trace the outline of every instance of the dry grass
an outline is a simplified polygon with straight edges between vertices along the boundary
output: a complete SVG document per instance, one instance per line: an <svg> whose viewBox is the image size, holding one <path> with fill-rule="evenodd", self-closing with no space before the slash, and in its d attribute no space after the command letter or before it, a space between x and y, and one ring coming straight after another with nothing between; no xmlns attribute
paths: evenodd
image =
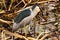
<svg viewBox="0 0 60 40"><path fill-rule="evenodd" d="M9 40L11 38L12 40L15 40L13 39L13 36L16 37L16 40L18 37L19 39L25 39L25 40L43 40L46 39L46 37L52 38L53 40L59 40L59 38L57 37L57 35L60 35L60 33L59 33L60 31L56 31L60 29L60 26L57 25L60 24L60 20L58 20L59 19L59 16L58 16L59 14L58 14L58 9L60 8L59 2L58 4L56 0L53 1L56 3L56 6L55 7L56 7L56 11L55 14L54 14L55 16L54 17L56 18L56 21L53 21L53 22L48 22L48 21L46 21L50 16L42 15L44 11L46 11L48 13L52 12L48 10L45 10L45 6L44 5L46 3L50 4L50 1L52 1L52 0L11 0L11 1L8 1L8 0L0 0L0 25L8 24L9 26L11 26L11 23L13 25L13 19L17 16L18 12L19 12L22 10L26 7L30 6L30 5L33 5L37 3L37 4L40 4L41 8L43 8L43 9L41 9L40 13L34 18L33 22L34 21L34 28L36 28L37 21L39 22L39 25L46 25L46 24L51 24L54 23L56 26L55 26L56 27L55 29L49 29L51 31L53 30L54 32L47 32L47 33L44 32L43 34L41 34L42 33L41 30L40 31L41 33L39 33L39 35L37 37L35 37L36 32L35 32L35 29L34 29L34 34L33 35L34 35L34 37L28 36L26 37L27 34L25 36L23 34L13 33L4 28L0 28L0 33L1 35L0 35L0 38L1 40ZM45 20L44 22L41 22L42 17ZM56 36L53 34L56 33ZM52 33L51 35L50 33ZM8 35L8 37L6 35ZM41 26L41 27L43 27ZM44 10L43 10L44 9ZM53 10L52 10L53 11ZM60 11L60 10L59 11ZM57 23L57 24L56 24ZM40 27L40 26L39 26Z"/></svg>

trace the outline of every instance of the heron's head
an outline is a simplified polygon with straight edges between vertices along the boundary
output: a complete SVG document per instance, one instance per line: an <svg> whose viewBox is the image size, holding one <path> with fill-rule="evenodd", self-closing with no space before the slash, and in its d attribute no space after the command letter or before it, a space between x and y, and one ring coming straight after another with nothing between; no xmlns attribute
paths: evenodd
<svg viewBox="0 0 60 40"><path fill-rule="evenodd" d="M40 10L39 4L36 4L32 6L32 10Z"/></svg>
<svg viewBox="0 0 60 40"><path fill-rule="evenodd" d="M31 9L32 11L31 12L32 16L34 16L38 14L39 11L40 13L40 8L39 4L34 4L36 5L33 5Z"/></svg>

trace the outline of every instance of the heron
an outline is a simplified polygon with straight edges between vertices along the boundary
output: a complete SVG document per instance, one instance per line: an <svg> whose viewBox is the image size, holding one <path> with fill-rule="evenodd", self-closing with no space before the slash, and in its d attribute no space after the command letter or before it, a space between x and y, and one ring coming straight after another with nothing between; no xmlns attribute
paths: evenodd
<svg viewBox="0 0 60 40"><path fill-rule="evenodd" d="M23 10L18 13L18 14L14 19L14 21L12 31L14 31L14 32L18 30L19 28L23 28L25 26L23 25L28 25L32 20L38 13L40 10L40 9L39 5L36 4L28 8L27 7Z"/></svg>

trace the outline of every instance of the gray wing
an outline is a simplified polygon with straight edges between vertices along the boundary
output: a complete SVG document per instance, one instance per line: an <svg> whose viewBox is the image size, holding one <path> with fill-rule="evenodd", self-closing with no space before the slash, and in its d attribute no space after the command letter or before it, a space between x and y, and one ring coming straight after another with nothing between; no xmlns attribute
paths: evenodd
<svg viewBox="0 0 60 40"><path fill-rule="evenodd" d="M15 23L17 23L21 22L24 18L30 16L31 12L29 9L28 9L21 11L14 20Z"/></svg>
<svg viewBox="0 0 60 40"><path fill-rule="evenodd" d="M19 23L14 23L13 26L13 30L14 32L18 30L19 28L23 28L25 26L23 25L28 25L32 19L31 16L29 16L25 18Z"/></svg>

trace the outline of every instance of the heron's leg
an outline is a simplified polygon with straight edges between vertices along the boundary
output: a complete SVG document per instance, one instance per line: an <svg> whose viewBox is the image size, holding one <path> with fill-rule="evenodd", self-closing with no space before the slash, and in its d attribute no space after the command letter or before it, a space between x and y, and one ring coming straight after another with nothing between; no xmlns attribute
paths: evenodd
<svg viewBox="0 0 60 40"><path fill-rule="evenodd" d="M35 28L36 30L36 20L38 19L35 18L33 19L34 23L34 38L36 34L35 30L36 32Z"/></svg>
<svg viewBox="0 0 60 40"><path fill-rule="evenodd" d="M26 26L24 23L24 32L26 37L27 37Z"/></svg>

